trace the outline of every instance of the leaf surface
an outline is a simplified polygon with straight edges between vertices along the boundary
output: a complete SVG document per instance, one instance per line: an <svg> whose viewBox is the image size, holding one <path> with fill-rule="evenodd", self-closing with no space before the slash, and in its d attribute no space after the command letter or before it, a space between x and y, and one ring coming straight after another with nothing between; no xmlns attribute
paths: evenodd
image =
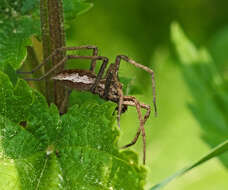
<svg viewBox="0 0 228 190"><path fill-rule="evenodd" d="M119 190L132 189L138 190L143 189L146 172L144 168L138 164L138 160L136 154L130 151L119 151L117 144L119 135L119 131L117 127L113 125L115 120L113 113L116 105L108 102L99 105L96 103L86 103L80 106L75 105L70 108L67 114L60 117L57 109L54 105L48 106L44 98L36 91L31 89L24 80L19 80L14 87L6 74L0 72L0 100L0 141L0 168L2 168L0 175L0 186L6 186L7 190L16 189L30 190L61 189L78 190L82 189L99 190L108 189Z"/></svg>

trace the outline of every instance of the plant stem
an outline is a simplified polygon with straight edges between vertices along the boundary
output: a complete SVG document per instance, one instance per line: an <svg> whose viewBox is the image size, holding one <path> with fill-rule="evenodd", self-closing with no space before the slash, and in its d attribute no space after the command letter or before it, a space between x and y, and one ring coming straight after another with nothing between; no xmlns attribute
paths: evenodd
<svg viewBox="0 0 228 190"><path fill-rule="evenodd" d="M66 46L65 45L65 39L64 24L63 15L62 0L40 0L40 8L41 22L41 26L43 46L43 50L44 60L53 51L57 48ZM60 109L62 103L64 99L65 94L65 90L63 86L61 86L56 82L54 82L48 78L46 80L46 90L45 95L49 104L53 102L57 105L56 106ZM45 65L45 73L49 70L61 60L62 60L65 55L65 52L60 52L55 56L54 56L50 62ZM56 69L55 73L57 73L63 70L65 66L62 66L57 69Z"/></svg>

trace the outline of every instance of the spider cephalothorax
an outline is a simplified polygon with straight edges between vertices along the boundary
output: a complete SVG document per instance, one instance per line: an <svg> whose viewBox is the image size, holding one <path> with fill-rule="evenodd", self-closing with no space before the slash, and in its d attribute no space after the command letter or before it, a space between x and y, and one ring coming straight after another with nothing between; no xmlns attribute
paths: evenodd
<svg viewBox="0 0 228 190"><path fill-rule="evenodd" d="M65 70L51 77L52 80L58 81L68 88L77 90L82 91L89 91L95 94L97 94L103 99L112 101L118 104L117 109L118 112L117 117L118 126L119 125L121 112L122 113L126 111L128 106L132 106L136 107L140 124L136 135L132 142L122 147L125 148L135 144L141 132L142 132L143 142L143 163L145 163L146 153L146 143L144 125L150 115L151 109L149 105L139 102L135 97L131 96L124 96L121 84L118 77L118 73L121 59L151 74L152 79L153 99L155 114L155 116L157 112L155 94L155 89L154 72L149 68L145 66L138 63L124 55L118 55L116 58L115 63L110 64L106 72L105 76L103 76L105 72L108 62L108 58L103 56L98 56L98 50L96 46L81 46L77 47L66 47L58 48L39 65L30 72L22 72L18 71L18 73L25 74L30 74L35 72L39 69L46 63L54 56L61 52L66 51L78 50L83 49L93 49L93 56L82 56L73 54L67 55L58 63L49 70L49 71L39 78L24 78L27 80L39 81L47 77L55 71L59 67L66 63L70 59L86 59L91 60L91 65L89 70L74 69L70 70ZM102 64L97 75L95 72L95 67L98 60L102 60ZM146 109L146 114L142 117L141 109Z"/></svg>

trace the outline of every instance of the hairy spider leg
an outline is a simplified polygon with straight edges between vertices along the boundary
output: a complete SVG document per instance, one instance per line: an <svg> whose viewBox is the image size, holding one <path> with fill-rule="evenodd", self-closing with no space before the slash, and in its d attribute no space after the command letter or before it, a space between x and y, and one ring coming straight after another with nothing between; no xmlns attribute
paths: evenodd
<svg viewBox="0 0 228 190"><path fill-rule="evenodd" d="M118 125L120 128L120 116L122 109L124 95L123 94L122 87L121 83L118 82L117 93L118 91L119 97L118 111L117 120Z"/></svg>
<svg viewBox="0 0 228 190"><path fill-rule="evenodd" d="M96 46L90 45L83 45L85 46L71 47L63 47L55 49L49 56L45 58L42 62L29 72L25 72L17 71L17 73L22 74L31 74L37 71L43 66L48 63L49 63L49 60L53 58L59 54L59 53L69 51L84 49L92 49L93 51L93 56L97 56L98 54L98 48ZM90 67L90 71L94 72L96 64L96 60L92 59ZM67 99L68 100L69 97L69 93L66 92L67 97L64 97L63 103L64 101L65 103ZM61 110L62 105L63 107L64 105L65 104L61 103L60 108L60 113L63 112L64 112L62 108ZM66 107L65 110L66 112Z"/></svg>
<svg viewBox="0 0 228 190"><path fill-rule="evenodd" d="M119 81L117 77L117 75L115 75L116 71L115 64L110 64L110 65L107 72L105 77L106 81L105 84L104 95L103 95L107 100L108 96L108 92L109 94L111 84L114 79L114 83L113 84L117 90L119 97L118 109L117 118L117 123L120 128L120 116L122 108L123 98L122 86Z"/></svg>
<svg viewBox="0 0 228 190"><path fill-rule="evenodd" d="M97 56L98 54L98 48L96 46L90 45L84 45L86 46L70 47L63 47L55 49L50 55L41 62L42 63L38 65L30 71L26 72L22 71L17 71L17 73L22 74L31 74L37 71L38 70L49 61L52 57L56 55L60 52L65 51L69 51L85 49L92 49L93 51L93 56ZM96 59L93 59L91 60L90 71L94 72L96 64Z"/></svg>
<svg viewBox="0 0 228 190"><path fill-rule="evenodd" d="M31 81L38 81L42 80L52 73L54 71L60 66L64 64L69 59L84 59L99 60L103 60L103 62L98 74L94 83L91 88L91 92L95 92L97 86L102 77L108 62L108 58L101 56L82 56L70 55L66 55L60 62L52 67L49 71L39 78L24 78L24 80ZM65 97L67 101L69 97ZM60 113L65 111L60 110ZM71 94L69 93L66 95L68 96ZM61 107L64 106L63 102Z"/></svg>
<svg viewBox="0 0 228 190"><path fill-rule="evenodd" d="M110 88L113 78L114 64L110 64L105 76L105 87L103 96L106 100L108 97L108 93L109 95Z"/></svg>
<svg viewBox="0 0 228 190"><path fill-rule="evenodd" d="M103 58L103 62L98 73L95 81L91 88L91 92L94 93L95 93L96 89L97 86L102 78L103 75L107 66L108 62L108 58L104 57L101 58Z"/></svg>
<svg viewBox="0 0 228 190"><path fill-rule="evenodd" d="M123 100L124 94L123 96L122 86L117 77L115 74L115 66L114 64L110 64L110 65L106 74L105 79L105 87L103 97L106 99L108 99L108 95L110 90L111 83L113 82L113 84L117 90L117 91L119 98L118 110L117 119L117 123L120 128L120 116L122 109Z"/></svg>
<svg viewBox="0 0 228 190"><path fill-rule="evenodd" d="M136 62L128 57L124 55L118 55L116 58L115 65L116 63L116 74L118 78L118 73L121 59L122 59L127 62L133 65L138 68L140 68L147 72L151 74L152 84L153 97L153 101L155 116L157 116L157 112L156 97L155 84L154 71L147 67L143 65Z"/></svg>
<svg viewBox="0 0 228 190"><path fill-rule="evenodd" d="M39 78L24 78L24 80L31 81L38 81L42 80L48 76L60 66L64 64L65 64L65 62L69 59L85 59L98 60L102 60L103 62L100 70L98 74L98 75L102 75L100 76L101 78L103 74L108 61L108 58L101 56L84 56L70 55L66 55L60 62L52 67L49 71Z"/></svg>
<svg viewBox="0 0 228 190"><path fill-rule="evenodd" d="M132 142L122 147L122 148L126 148L135 144L142 130L143 149L143 164L145 164L146 160L146 137L144 125L150 114L150 106L144 105L146 104L141 104L135 97L131 96L124 96L123 106L124 105L132 106L136 107L137 113L138 113L138 117L140 122L140 126L139 127L136 135ZM143 108L147 110L147 112L144 117L144 118L142 117L141 108Z"/></svg>
<svg viewBox="0 0 228 190"><path fill-rule="evenodd" d="M72 89L66 89L65 91L65 95L63 101L60 106L59 111L60 115L64 115L62 114L66 113L67 109L66 111L67 104L68 106L69 97L72 91Z"/></svg>
<svg viewBox="0 0 228 190"><path fill-rule="evenodd" d="M123 97L124 97L122 89L122 85L118 80L116 75L114 73L113 75L114 79L115 83L114 81L114 86L116 87L119 97L118 109L117 120L118 125L120 128L120 117L122 109L123 101Z"/></svg>
<svg viewBox="0 0 228 190"><path fill-rule="evenodd" d="M145 124L150 115L151 111L151 109L149 105L143 103L139 103L140 107L146 110L146 114L144 116L143 123ZM141 127L139 127L135 136L133 140L128 144L122 147L122 148L126 148L131 146L135 144L136 143L141 132ZM131 106L135 106L135 102L132 102L131 99L133 97L126 97L125 95L123 104L126 105Z"/></svg>

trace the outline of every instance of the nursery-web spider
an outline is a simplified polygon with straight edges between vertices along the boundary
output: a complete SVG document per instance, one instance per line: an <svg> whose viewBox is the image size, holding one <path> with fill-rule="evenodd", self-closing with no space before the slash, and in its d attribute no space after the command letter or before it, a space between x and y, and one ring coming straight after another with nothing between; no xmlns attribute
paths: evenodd
<svg viewBox="0 0 228 190"><path fill-rule="evenodd" d="M118 75L119 68L121 59L137 67L142 69L150 74L152 79L153 100L155 115L157 114L155 88L154 72L149 68L136 62L128 57L124 55L118 55L116 58L115 63L110 64L106 73L104 77L103 77L106 67L108 63L108 58L103 56L98 56L98 50L96 46L86 45L87 46L71 47L65 47L59 48L52 52L47 58L43 60L41 64L35 67L32 71L28 72L24 72L18 71L18 73L25 74L32 74L38 70L54 56L61 52L66 51L80 50L82 49L93 50L92 56L84 56L72 54L71 55L67 55L58 63L52 67L49 71L39 78L25 78L25 80L30 81L39 81L45 78L55 71L59 67L66 63L70 59L86 59L91 60L91 65L89 70L74 69L72 70L64 70L55 75L50 79L61 82L64 86L81 91L89 91L94 94L97 94L103 99L112 101L118 104L117 110L118 110L117 118L118 126L120 125L120 114L126 111L128 106L135 106L137 111L140 125L134 138L130 143L121 148L126 148L131 146L135 144L141 132L142 132L143 144L143 162L145 165L146 153L146 139L144 125L150 115L151 109L149 105L139 102L135 97L131 96L123 96L122 85L119 80ZM101 60L102 64L97 75L95 73L96 60ZM145 109L147 111L143 117L142 114L141 109Z"/></svg>

